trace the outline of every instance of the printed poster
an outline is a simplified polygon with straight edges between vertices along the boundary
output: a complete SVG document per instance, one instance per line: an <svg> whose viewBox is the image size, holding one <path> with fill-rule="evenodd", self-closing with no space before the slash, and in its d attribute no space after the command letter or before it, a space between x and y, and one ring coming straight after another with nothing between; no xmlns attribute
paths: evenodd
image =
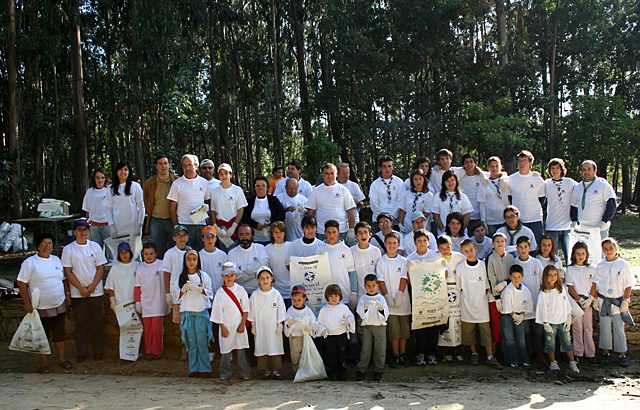
<svg viewBox="0 0 640 410"><path fill-rule="evenodd" d="M446 347L455 347L462 344L461 329L460 292L455 282L449 282L447 285L449 312L449 325L447 330L440 334L438 345Z"/></svg>
<svg viewBox="0 0 640 410"><path fill-rule="evenodd" d="M421 261L410 261L408 267L408 274L410 279L412 290L412 329L419 329L446 324L449 316L449 307L447 283L445 274L447 269L446 262L442 259L438 258L434 259Z"/></svg>
<svg viewBox="0 0 640 410"><path fill-rule="evenodd" d="M326 287L332 284L332 279L328 257L326 253L314 255L307 257L290 257L290 272L291 274L290 283L292 287L298 284L304 285L308 296L308 305L314 312L317 316L322 305L326 303L324 298L324 294Z"/></svg>
<svg viewBox="0 0 640 410"><path fill-rule="evenodd" d="M143 334L143 325L141 320L135 309L135 304L133 302L116 306L116 315L119 326L120 333L119 344L120 360L136 361L138 359L140 342Z"/></svg>

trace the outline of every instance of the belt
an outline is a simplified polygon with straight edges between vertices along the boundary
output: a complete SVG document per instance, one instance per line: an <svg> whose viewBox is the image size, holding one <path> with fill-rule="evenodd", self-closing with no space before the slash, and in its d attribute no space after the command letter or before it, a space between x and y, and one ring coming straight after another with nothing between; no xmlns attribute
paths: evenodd
<svg viewBox="0 0 640 410"><path fill-rule="evenodd" d="M108 222L103 222L89 221L89 224L92 226L108 226Z"/></svg>

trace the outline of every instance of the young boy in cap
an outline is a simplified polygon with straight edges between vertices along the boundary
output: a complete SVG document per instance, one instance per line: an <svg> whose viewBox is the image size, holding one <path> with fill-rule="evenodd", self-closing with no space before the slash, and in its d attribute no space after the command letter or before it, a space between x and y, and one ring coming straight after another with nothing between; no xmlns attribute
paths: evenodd
<svg viewBox="0 0 640 410"><path fill-rule="evenodd" d="M436 240L435 236L428 230L427 225L427 219L423 212L416 211L411 214L412 226L413 230L405 235L403 239L402 239L404 247L404 257L408 256L417 250L414 243L414 232L421 229L425 229L429 240L429 249L435 252L437 251L437 247Z"/></svg>
<svg viewBox="0 0 640 410"><path fill-rule="evenodd" d="M179 306L174 307L179 297L178 279L183 267L184 254L191 248L188 245L189 237L187 228L181 225L176 225L173 230L173 238L175 246L166 251L163 261L162 270L164 273L166 294L165 297L166 303L177 312L179 310Z"/></svg>
<svg viewBox="0 0 640 410"><path fill-rule="evenodd" d="M216 247L217 235L217 231L215 227L211 225L206 225L202 231L202 239L204 247L199 253L201 264L201 270L207 273L212 282L212 289L214 294L223 283L221 274L223 265L228 259L227 254Z"/></svg>
<svg viewBox="0 0 640 410"><path fill-rule="evenodd" d="M306 305L307 298L306 289L302 284L294 285L291 291L292 305L287 310L285 317L285 322L284 333L289 339L291 361L294 373L297 371L303 346L304 334L310 334L313 338L316 325L316 317L311 308Z"/></svg>

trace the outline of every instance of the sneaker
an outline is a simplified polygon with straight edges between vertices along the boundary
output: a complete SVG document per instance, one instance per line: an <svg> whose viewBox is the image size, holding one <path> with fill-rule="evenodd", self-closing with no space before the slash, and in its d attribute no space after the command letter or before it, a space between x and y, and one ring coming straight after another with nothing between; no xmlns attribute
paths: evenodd
<svg viewBox="0 0 640 410"><path fill-rule="evenodd" d="M551 361L549 368L550 371L560 371L560 368L557 362L558 361Z"/></svg>
<svg viewBox="0 0 640 410"><path fill-rule="evenodd" d="M392 356L389 366L392 368L396 368L398 366L400 359L398 356L394 356L393 358Z"/></svg>
<svg viewBox="0 0 640 410"><path fill-rule="evenodd" d="M273 371L272 374L272 379L277 380L282 380L282 375L277 371Z"/></svg>
<svg viewBox="0 0 640 410"><path fill-rule="evenodd" d="M373 380L376 381L380 381L382 378L383 373L381 372L374 372L373 375Z"/></svg>
<svg viewBox="0 0 640 410"><path fill-rule="evenodd" d="M40 367L39 372L42 374L49 374L51 373L50 368L46 365L44 365Z"/></svg>
<svg viewBox="0 0 640 410"><path fill-rule="evenodd" d="M463 363L465 359L464 357L465 356L461 354L457 354L455 357L458 362Z"/></svg>
<svg viewBox="0 0 640 410"><path fill-rule="evenodd" d="M473 365L478 365L479 363L479 356L477 352L475 353L471 353L470 363Z"/></svg>
<svg viewBox="0 0 640 410"><path fill-rule="evenodd" d="M424 356L424 354L417 354L416 357L416 365L419 366L426 366L427 363L426 362Z"/></svg>
<svg viewBox="0 0 640 410"><path fill-rule="evenodd" d="M516 364L512 363L508 366L513 369L517 369L518 368L518 364Z"/></svg>
<svg viewBox="0 0 640 410"><path fill-rule="evenodd" d="M612 364L611 363L611 361L610 354L604 354L601 358L600 360L601 364L606 365Z"/></svg>
<svg viewBox="0 0 640 410"><path fill-rule="evenodd" d="M410 365L409 364L404 355L401 355L399 358L399 365L406 366Z"/></svg>
<svg viewBox="0 0 640 410"><path fill-rule="evenodd" d="M427 364L430 365L437 365L437 360L436 356L432 355L428 355L427 358Z"/></svg>
<svg viewBox="0 0 640 410"><path fill-rule="evenodd" d="M491 357L490 359L487 359L486 364L489 366L494 368L495 369L501 369L502 367L502 366L495 357Z"/></svg>
<svg viewBox="0 0 640 410"><path fill-rule="evenodd" d="M626 356L620 356L619 359L619 365L624 368L629 367L631 364L631 360Z"/></svg>
<svg viewBox="0 0 640 410"><path fill-rule="evenodd" d="M530 364L527 362L523 363L522 362L522 367L526 369L530 368Z"/></svg>
<svg viewBox="0 0 640 410"><path fill-rule="evenodd" d="M72 367L72 363L70 361L66 360L64 360L62 364L62 367L66 370L70 370Z"/></svg>
<svg viewBox="0 0 640 410"><path fill-rule="evenodd" d="M575 374L579 374L580 372L577 366L577 362L575 361L570 361L569 364L569 371Z"/></svg>
<svg viewBox="0 0 640 410"><path fill-rule="evenodd" d="M358 371L356 375L356 381L363 381L365 378L365 373L363 372Z"/></svg>
<svg viewBox="0 0 640 410"><path fill-rule="evenodd" d="M444 355L444 361L448 362L452 362L453 360L453 359L452 355L446 354L448 355Z"/></svg>
<svg viewBox="0 0 640 410"><path fill-rule="evenodd" d="M265 371L261 377L261 379L266 380L270 379L271 377L271 373L270 371L266 371L266 373Z"/></svg>

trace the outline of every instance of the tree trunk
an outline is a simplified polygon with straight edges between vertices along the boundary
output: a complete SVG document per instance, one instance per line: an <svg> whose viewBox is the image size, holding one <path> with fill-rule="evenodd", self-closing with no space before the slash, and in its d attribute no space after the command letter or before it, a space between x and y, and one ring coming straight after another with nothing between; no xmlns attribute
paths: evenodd
<svg viewBox="0 0 640 410"><path fill-rule="evenodd" d="M6 7L8 17L8 29L6 38L7 44L8 98L8 152L11 163L10 183L11 187L11 197L10 201L11 211L11 215L15 218L20 218L22 215L22 199L20 183L21 173L20 136L19 137L17 106L17 67L15 43L16 35L15 8L15 0L7 0Z"/></svg>
<svg viewBox="0 0 640 410"><path fill-rule="evenodd" d="M54 138L51 169L49 171L49 196L54 196L57 192L57 179L60 150L60 144L58 143L60 140L60 120L59 95L57 73L57 68L55 64L52 66L53 72L53 83L54 105L55 126L54 127Z"/></svg>
<svg viewBox="0 0 640 410"><path fill-rule="evenodd" d="M557 86L556 63L558 38L557 34L560 0L555 0L555 8L553 16L552 35L552 43L549 66L550 77L549 112L549 126L548 149L549 158L555 157L554 156L556 140L555 132L557 101Z"/></svg>
<svg viewBox="0 0 640 410"><path fill-rule="evenodd" d="M218 166L222 162L221 143L221 129L224 124L221 124L220 115L221 104L218 89L217 67L218 53L218 49L215 42L218 26L218 21L213 11L215 0L209 2L209 25L210 27L207 39L207 45L209 53L210 98L210 102L212 113L213 125L212 129L213 133L212 137L214 148L213 159Z"/></svg>
<svg viewBox="0 0 640 410"><path fill-rule="evenodd" d="M636 174L635 185L633 201L634 204L639 205L640 205L640 159L638 162L638 169Z"/></svg>
<svg viewBox="0 0 640 410"><path fill-rule="evenodd" d="M311 130L311 116L309 104L309 97L307 81L305 40L304 37L304 0L292 0L292 11L295 42L298 77L299 81L301 120L301 124L303 140L305 145L310 143L312 139Z"/></svg>
<svg viewBox="0 0 640 410"><path fill-rule="evenodd" d="M282 66L280 60L280 40L279 25L278 0L271 0L271 24L272 58L274 77L275 124L274 131L275 159L276 164L284 164L284 156L282 138L281 99L282 97Z"/></svg>
<svg viewBox="0 0 640 410"><path fill-rule="evenodd" d="M139 9L137 0L130 0L131 30L130 36L131 46L131 69L133 76L133 82L132 86L133 94L132 121L134 125L133 133L135 162L136 164L136 173L143 182L145 179L145 167L143 151L143 141L144 126L142 116L142 90L140 69L141 65L140 58L141 54L139 48Z"/></svg>
<svg viewBox="0 0 640 410"><path fill-rule="evenodd" d="M625 160L622 164L622 213L626 215L626 210L629 205L632 201L632 185L631 176L632 166L631 161Z"/></svg>
<svg viewBox="0 0 640 410"><path fill-rule="evenodd" d="M498 53L500 65L503 69L508 63L508 51L507 42L506 23L506 19L505 0L495 0L496 8L497 31L498 43Z"/></svg>

